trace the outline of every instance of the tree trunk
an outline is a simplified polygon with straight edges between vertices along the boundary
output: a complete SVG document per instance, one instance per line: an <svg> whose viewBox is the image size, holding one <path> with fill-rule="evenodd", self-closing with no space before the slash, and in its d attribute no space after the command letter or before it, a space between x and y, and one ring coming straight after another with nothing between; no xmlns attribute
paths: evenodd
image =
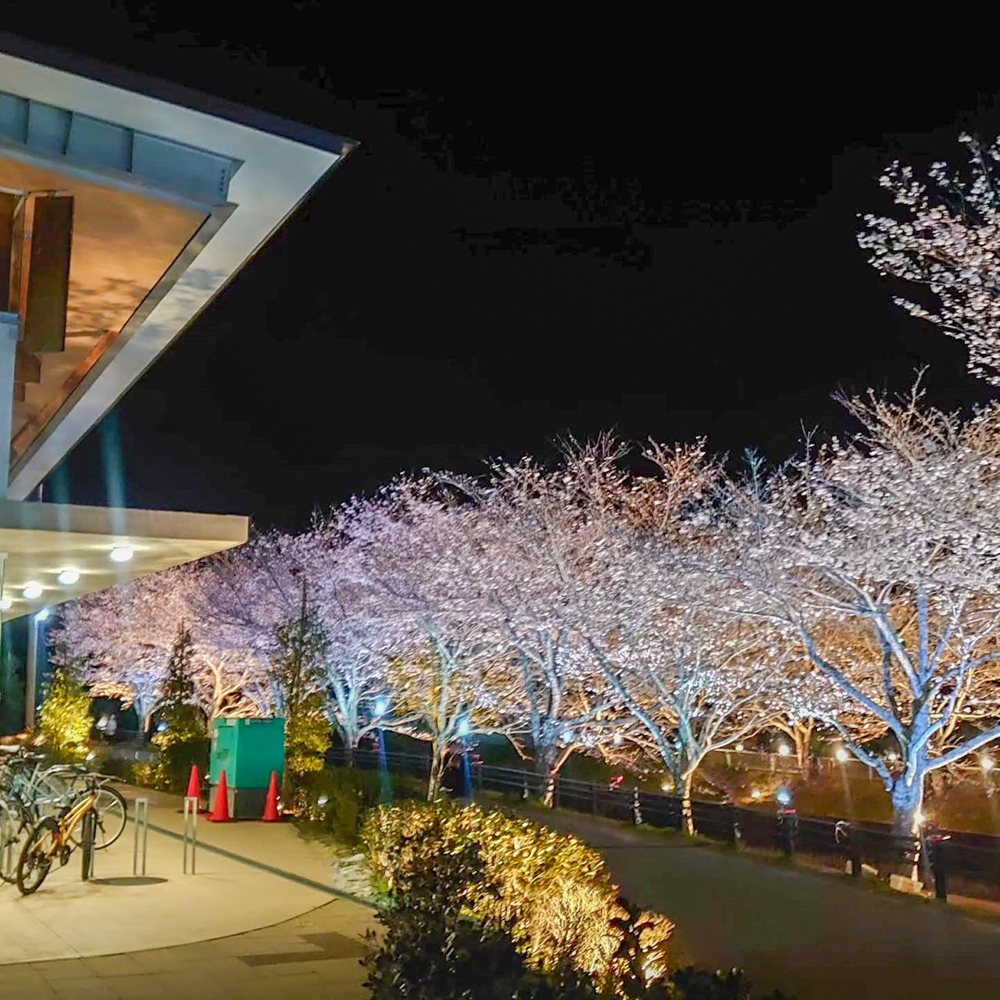
<svg viewBox="0 0 1000 1000"><path fill-rule="evenodd" d="M682 830L686 835L693 836L696 832L694 824L692 798L692 791L694 771L679 775L679 782L675 778L675 789L680 793L681 803Z"/></svg>
<svg viewBox="0 0 1000 1000"><path fill-rule="evenodd" d="M919 831L918 815L922 807L924 789L922 777L909 784L905 780L905 776L900 776L896 780L891 791L891 798L894 814L894 829L897 834L904 836L916 835Z"/></svg>
<svg viewBox="0 0 1000 1000"><path fill-rule="evenodd" d="M562 765L568 758L568 754L560 753L558 745L547 745L540 747L536 747L536 771L545 782L542 802L544 806L552 808L554 802L555 782Z"/></svg>
<svg viewBox="0 0 1000 1000"><path fill-rule="evenodd" d="M447 746L442 746L436 739L432 744L432 753L431 766L428 781L427 799L434 802L441 796L443 774L447 759Z"/></svg>
<svg viewBox="0 0 1000 1000"><path fill-rule="evenodd" d="M811 771L810 747L813 728L811 723L807 725L797 722L793 727L793 738L797 764L806 777Z"/></svg>

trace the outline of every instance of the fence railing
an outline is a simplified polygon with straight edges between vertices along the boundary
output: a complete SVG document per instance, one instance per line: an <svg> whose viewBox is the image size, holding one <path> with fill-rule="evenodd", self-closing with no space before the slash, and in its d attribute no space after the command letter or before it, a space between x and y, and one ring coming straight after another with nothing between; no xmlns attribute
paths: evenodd
<svg viewBox="0 0 1000 1000"><path fill-rule="evenodd" d="M693 823L699 835L735 846L776 851L790 857L800 854L859 878L867 869L885 878L893 875L918 879L941 900L951 892L1000 900L1000 837L943 830L927 830L921 837L901 836L885 825L798 815L794 808L776 807L773 812L705 800L692 801ZM679 831L683 830L682 802L678 796L619 785L615 786L556 776L552 789L554 806L591 815ZM468 762L468 787L458 794L488 791L510 794L526 799L541 798L547 792L547 777L529 770L488 765L472 760ZM385 768L394 773L426 778L430 769L430 755L356 750L352 759L355 766L366 769Z"/></svg>

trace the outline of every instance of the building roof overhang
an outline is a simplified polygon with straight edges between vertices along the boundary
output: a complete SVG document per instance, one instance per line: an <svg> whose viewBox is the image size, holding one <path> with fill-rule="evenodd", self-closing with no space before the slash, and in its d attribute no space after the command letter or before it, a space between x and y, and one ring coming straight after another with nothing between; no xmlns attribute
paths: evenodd
<svg viewBox="0 0 1000 1000"><path fill-rule="evenodd" d="M0 189L61 192L72 195L74 206L64 349L19 359L20 368L31 367L14 412L9 498L24 499L244 266L325 175L354 147L348 140L169 85L50 51L0 32Z"/></svg>
<svg viewBox="0 0 1000 1000"><path fill-rule="evenodd" d="M246 517L0 500L0 552L6 553L3 575L3 601L11 605L0 612L5 622L88 594L239 545L247 541L248 521ZM132 550L128 561L114 561L110 554L117 549ZM40 592L30 589L27 597L23 593L32 583Z"/></svg>

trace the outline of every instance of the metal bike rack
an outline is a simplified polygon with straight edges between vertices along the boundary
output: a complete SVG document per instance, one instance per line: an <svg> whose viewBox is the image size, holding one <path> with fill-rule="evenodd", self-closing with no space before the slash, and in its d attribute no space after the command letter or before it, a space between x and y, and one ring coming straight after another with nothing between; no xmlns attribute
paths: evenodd
<svg viewBox="0 0 1000 1000"><path fill-rule="evenodd" d="M134 813L133 817L134 831L133 860L133 876L140 874L146 876L147 843L148 839L148 816L149 798L137 798L134 802ZM140 827L142 831L141 872L139 872L139 861Z"/></svg>
<svg viewBox="0 0 1000 1000"><path fill-rule="evenodd" d="M191 796L184 799L184 824L183 847L183 873L188 875L188 848L190 843L191 862L190 869L190 874L195 874L195 864L197 841L197 821L199 806L199 798Z"/></svg>

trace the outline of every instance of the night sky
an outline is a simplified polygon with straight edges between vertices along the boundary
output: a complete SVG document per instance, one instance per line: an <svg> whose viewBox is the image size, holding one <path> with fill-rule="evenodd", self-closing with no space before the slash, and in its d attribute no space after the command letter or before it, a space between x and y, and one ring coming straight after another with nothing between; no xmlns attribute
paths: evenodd
<svg viewBox="0 0 1000 1000"><path fill-rule="evenodd" d="M368 84L365 47L332 37L324 4L286 4L281 19L245 8L222 29L207 22L212 5L174 5L59 6L64 17L12 16L5 27L32 38L349 136L362 144L279 234L158 362L45 485L45 499L251 514L259 527L303 525L310 511L424 466L477 471L489 456L552 455L555 440L570 431L581 439L609 427L630 438L675 441L706 435L714 448L734 455L751 446L778 460L794 448L802 426L840 432L849 426L830 394L840 389L905 388L924 364L931 401L953 408L989 398L989 388L965 373L962 346L900 312L854 242L858 212L890 207L875 178L887 159L951 157L962 127L992 138L1000 129L1000 106L985 92L938 79L886 88L806 62L769 75L728 60L697 74L664 68L651 80L571 67L533 79L513 53L481 72L416 70L407 83ZM107 492L121 465L124 498Z"/></svg>

